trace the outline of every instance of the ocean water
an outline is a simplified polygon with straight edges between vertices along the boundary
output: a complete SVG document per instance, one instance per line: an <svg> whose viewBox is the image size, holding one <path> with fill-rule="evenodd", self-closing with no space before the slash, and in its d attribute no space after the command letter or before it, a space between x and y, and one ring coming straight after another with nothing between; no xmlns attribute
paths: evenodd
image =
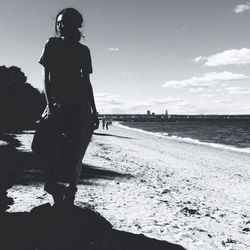
<svg viewBox="0 0 250 250"><path fill-rule="evenodd" d="M175 120L162 122L123 122L119 125L138 130L142 132L146 132L146 131L158 136L162 136L186 142L193 143L203 144L212 146L217 147L226 148L241 152L245 152L250 153L250 119L198 119L194 120L188 119L183 119L179 120Z"/></svg>

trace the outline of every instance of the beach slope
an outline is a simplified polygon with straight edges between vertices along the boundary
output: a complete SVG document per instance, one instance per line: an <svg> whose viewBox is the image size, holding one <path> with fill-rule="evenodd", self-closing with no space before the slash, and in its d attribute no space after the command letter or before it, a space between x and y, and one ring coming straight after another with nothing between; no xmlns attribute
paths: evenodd
<svg viewBox="0 0 250 250"><path fill-rule="evenodd" d="M189 249L250 249L249 231L250 227L250 154L242 153L201 145L182 142L115 126L111 126L109 130L99 129L93 137L84 160L83 174L79 186L76 202L78 206L90 205L101 214L117 229L139 234L145 234L146 236L179 244ZM28 185L15 184L8 192L15 202L10 208L9 212L28 211L35 206L43 204L51 199L42 189L42 183L38 182L32 183L32 179ZM22 149L28 148L32 137L30 134L19 135L19 139L23 142Z"/></svg>

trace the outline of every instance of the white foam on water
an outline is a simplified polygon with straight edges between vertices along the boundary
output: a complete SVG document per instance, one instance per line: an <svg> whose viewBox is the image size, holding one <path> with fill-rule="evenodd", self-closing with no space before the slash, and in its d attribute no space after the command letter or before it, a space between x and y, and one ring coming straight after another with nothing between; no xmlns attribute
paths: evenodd
<svg viewBox="0 0 250 250"><path fill-rule="evenodd" d="M133 128L123 125L118 122L116 122L112 123L116 126L127 129L136 131L142 133L151 135L172 140L179 141L192 144L197 144L217 148L234 151L237 152L246 153L250 153L250 148L237 148L233 146L226 145L217 143L212 143L199 141L198 139L194 139L187 137L179 137L174 135L170 136L169 137L168 133L152 132L146 131L141 129Z"/></svg>
<svg viewBox="0 0 250 250"><path fill-rule="evenodd" d="M9 143L5 141L0 140L0 146L5 146L9 145Z"/></svg>

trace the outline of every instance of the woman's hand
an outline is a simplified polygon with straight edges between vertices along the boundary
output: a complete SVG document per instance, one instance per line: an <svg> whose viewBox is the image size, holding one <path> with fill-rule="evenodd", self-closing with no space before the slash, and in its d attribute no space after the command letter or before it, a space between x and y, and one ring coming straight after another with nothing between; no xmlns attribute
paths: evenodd
<svg viewBox="0 0 250 250"><path fill-rule="evenodd" d="M48 118L52 116L53 116L54 112L53 107L53 105L48 105L47 112L47 114Z"/></svg>
<svg viewBox="0 0 250 250"><path fill-rule="evenodd" d="M43 118L44 116L44 119L50 119L54 117L56 113L56 111L60 106L59 104L55 103L51 104L47 104L47 106L42 115Z"/></svg>
<svg viewBox="0 0 250 250"><path fill-rule="evenodd" d="M47 105L41 116L43 119L49 119L51 117L52 113L50 107L49 109L49 105Z"/></svg>
<svg viewBox="0 0 250 250"><path fill-rule="evenodd" d="M99 128L99 124L98 113L96 112L92 114L93 128L95 130Z"/></svg>

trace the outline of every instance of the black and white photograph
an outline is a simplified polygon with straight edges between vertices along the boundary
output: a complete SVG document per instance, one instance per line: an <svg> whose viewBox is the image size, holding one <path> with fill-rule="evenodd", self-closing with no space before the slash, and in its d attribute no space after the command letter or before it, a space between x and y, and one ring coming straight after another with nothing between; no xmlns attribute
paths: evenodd
<svg viewBox="0 0 250 250"><path fill-rule="evenodd" d="M250 250L250 1L245 0L29 0L0 0L0 250Z"/></svg>

